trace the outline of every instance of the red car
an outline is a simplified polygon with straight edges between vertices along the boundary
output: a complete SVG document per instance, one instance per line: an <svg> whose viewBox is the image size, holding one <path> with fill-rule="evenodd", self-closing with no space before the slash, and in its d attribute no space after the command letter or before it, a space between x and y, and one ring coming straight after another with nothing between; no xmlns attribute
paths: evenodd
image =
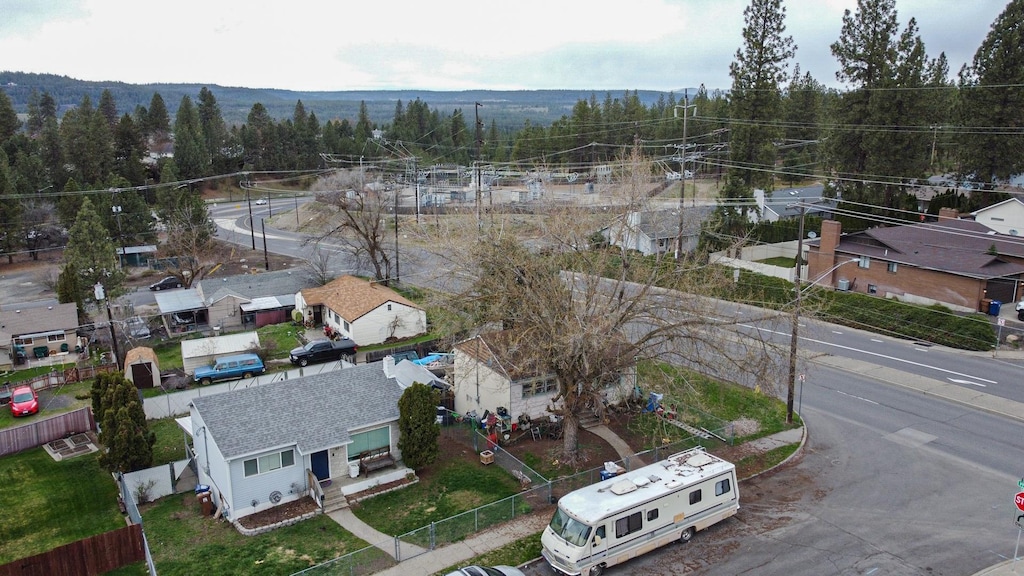
<svg viewBox="0 0 1024 576"><path fill-rule="evenodd" d="M10 403L11 411L14 417L29 415L38 413L39 409L39 403L37 394L33 388L29 386L21 386L14 390Z"/></svg>

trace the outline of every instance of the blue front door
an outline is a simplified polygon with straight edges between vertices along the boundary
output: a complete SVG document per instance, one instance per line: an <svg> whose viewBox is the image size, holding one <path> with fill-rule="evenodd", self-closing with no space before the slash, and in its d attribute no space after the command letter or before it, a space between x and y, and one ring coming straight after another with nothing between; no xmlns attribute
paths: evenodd
<svg viewBox="0 0 1024 576"><path fill-rule="evenodd" d="M314 474L319 481L330 479L330 469L328 451L325 450L311 454L311 467Z"/></svg>

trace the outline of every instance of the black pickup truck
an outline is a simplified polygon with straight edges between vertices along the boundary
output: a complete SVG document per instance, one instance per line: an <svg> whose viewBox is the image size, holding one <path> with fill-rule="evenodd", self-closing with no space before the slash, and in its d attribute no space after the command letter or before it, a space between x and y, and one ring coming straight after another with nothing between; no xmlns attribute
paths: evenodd
<svg viewBox="0 0 1024 576"><path fill-rule="evenodd" d="M357 346L352 339L343 339L334 341L325 339L311 341L304 346L290 350L290 363L304 367L309 364L336 361L348 357L352 357L356 354Z"/></svg>

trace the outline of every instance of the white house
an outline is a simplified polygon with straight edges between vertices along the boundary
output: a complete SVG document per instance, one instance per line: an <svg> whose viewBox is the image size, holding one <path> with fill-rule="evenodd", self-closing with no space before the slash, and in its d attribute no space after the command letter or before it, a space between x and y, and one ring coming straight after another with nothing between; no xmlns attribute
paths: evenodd
<svg viewBox="0 0 1024 576"><path fill-rule="evenodd" d="M192 438L200 484L210 485L215 501L226 518L233 520L284 503L305 497L312 481L325 485L327 480L350 477L358 468L360 456L370 452L385 453L396 462L402 457L398 449L398 401L404 389L416 381L425 383L433 376L427 371L406 361L401 362L399 371L391 360L382 363L364 364L329 373L295 379L193 399L189 418L178 420ZM398 466L392 473L400 478L413 471ZM341 487L330 488L344 493Z"/></svg>
<svg viewBox="0 0 1024 576"><path fill-rule="evenodd" d="M5 305L0 309L0 369L10 369L17 363L54 355L75 354L78 343L76 332L78 325L77 307L74 303L59 304L55 301L36 302Z"/></svg>
<svg viewBox="0 0 1024 576"><path fill-rule="evenodd" d="M475 410L479 416L486 410L495 413L499 407L505 408L514 422L524 413L532 419L546 418L558 389L557 377L536 363L528 351L519 345L511 331L484 333L459 343L454 348L454 360L452 381L455 412L462 414ZM635 367L626 371L616 380L608 385L604 392L604 404L614 404L628 398L632 392L636 380Z"/></svg>
<svg viewBox="0 0 1024 576"><path fill-rule="evenodd" d="M602 234L610 244L624 248L638 251L646 256L675 251L680 237L682 241L681 252L687 253L697 248L701 227L714 208L701 206L678 209L649 211L632 211L621 216L617 222L601 230Z"/></svg>
<svg viewBox="0 0 1024 576"><path fill-rule="evenodd" d="M316 324L321 323L340 335L351 339L361 346L382 343L390 339L404 339L426 333L426 312L416 304L403 297L393 290L378 283L346 275L339 278L321 287L301 290L296 296L296 309Z"/></svg>
<svg viewBox="0 0 1024 576"><path fill-rule="evenodd" d="M815 185L806 187L781 189L768 192L758 188L753 191L754 198L757 206L757 210L748 211L748 220L752 223L756 224L763 221L773 223L781 220L798 218L801 213L801 206L806 215L829 217L836 207L836 200L823 197L823 185Z"/></svg>
<svg viewBox="0 0 1024 576"><path fill-rule="evenodd" d="M181 350L183 362L183 370L190 375L199 367L213 364L216 357L246 352L260 346L259 335L254 331L220 336L186 340L181 341Z"/></svg>
<svg viewBox="0 0 1024 576"><path fill-rule="evenodd" d="M987 227L1000 234L1015 236L1024 235L1024 202L1014 197L978 210L971 213L975 221Z"/></svg>

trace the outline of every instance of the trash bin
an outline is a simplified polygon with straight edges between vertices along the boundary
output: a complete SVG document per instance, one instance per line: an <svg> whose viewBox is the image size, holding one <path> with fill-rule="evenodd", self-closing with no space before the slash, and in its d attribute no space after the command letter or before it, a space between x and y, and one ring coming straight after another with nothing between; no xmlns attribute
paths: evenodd
<svg viewBox="0 0 1024 576"><path fill-rule="evenodd" d="M1000 312L1001 305L1001 301L995 300L991 300L989 307L989 314L993 316L998 316Z"/></svg>
<svg viewBox="0 0 1024 576"><path fill-rule="evenodd" d="M197 494L197 498L201 506L202 514L205 516L209 516L213 514L213 507L212 494L208 491Z"/></svg>
<svg viewBox="0 0 1024 576"><path fill-rule="evenodd" d="M360 464L358 460L350 461L348 464L350 478L358 478L360 469Z"/></svg>
<svg viewBox="0 0 1024 576"><path fill-rule="evenodd" d="M195 494L197 495L210 492L210 486L201 484L198 484L195 489Z"/></svg>
<svg viewBox="0 0 1024 576"><path fill-rule="evenodd" d="M980 301L980 312L987 314L989 313L991 301L993 300L985 298Z"/></svg>
<svg viewBox="0 0 1024 576"><path fill-rule="evenodd" d="M602 481L616 476L617 474L614 472L606 470L601 470L600 473L600 477Z"/></svg>

